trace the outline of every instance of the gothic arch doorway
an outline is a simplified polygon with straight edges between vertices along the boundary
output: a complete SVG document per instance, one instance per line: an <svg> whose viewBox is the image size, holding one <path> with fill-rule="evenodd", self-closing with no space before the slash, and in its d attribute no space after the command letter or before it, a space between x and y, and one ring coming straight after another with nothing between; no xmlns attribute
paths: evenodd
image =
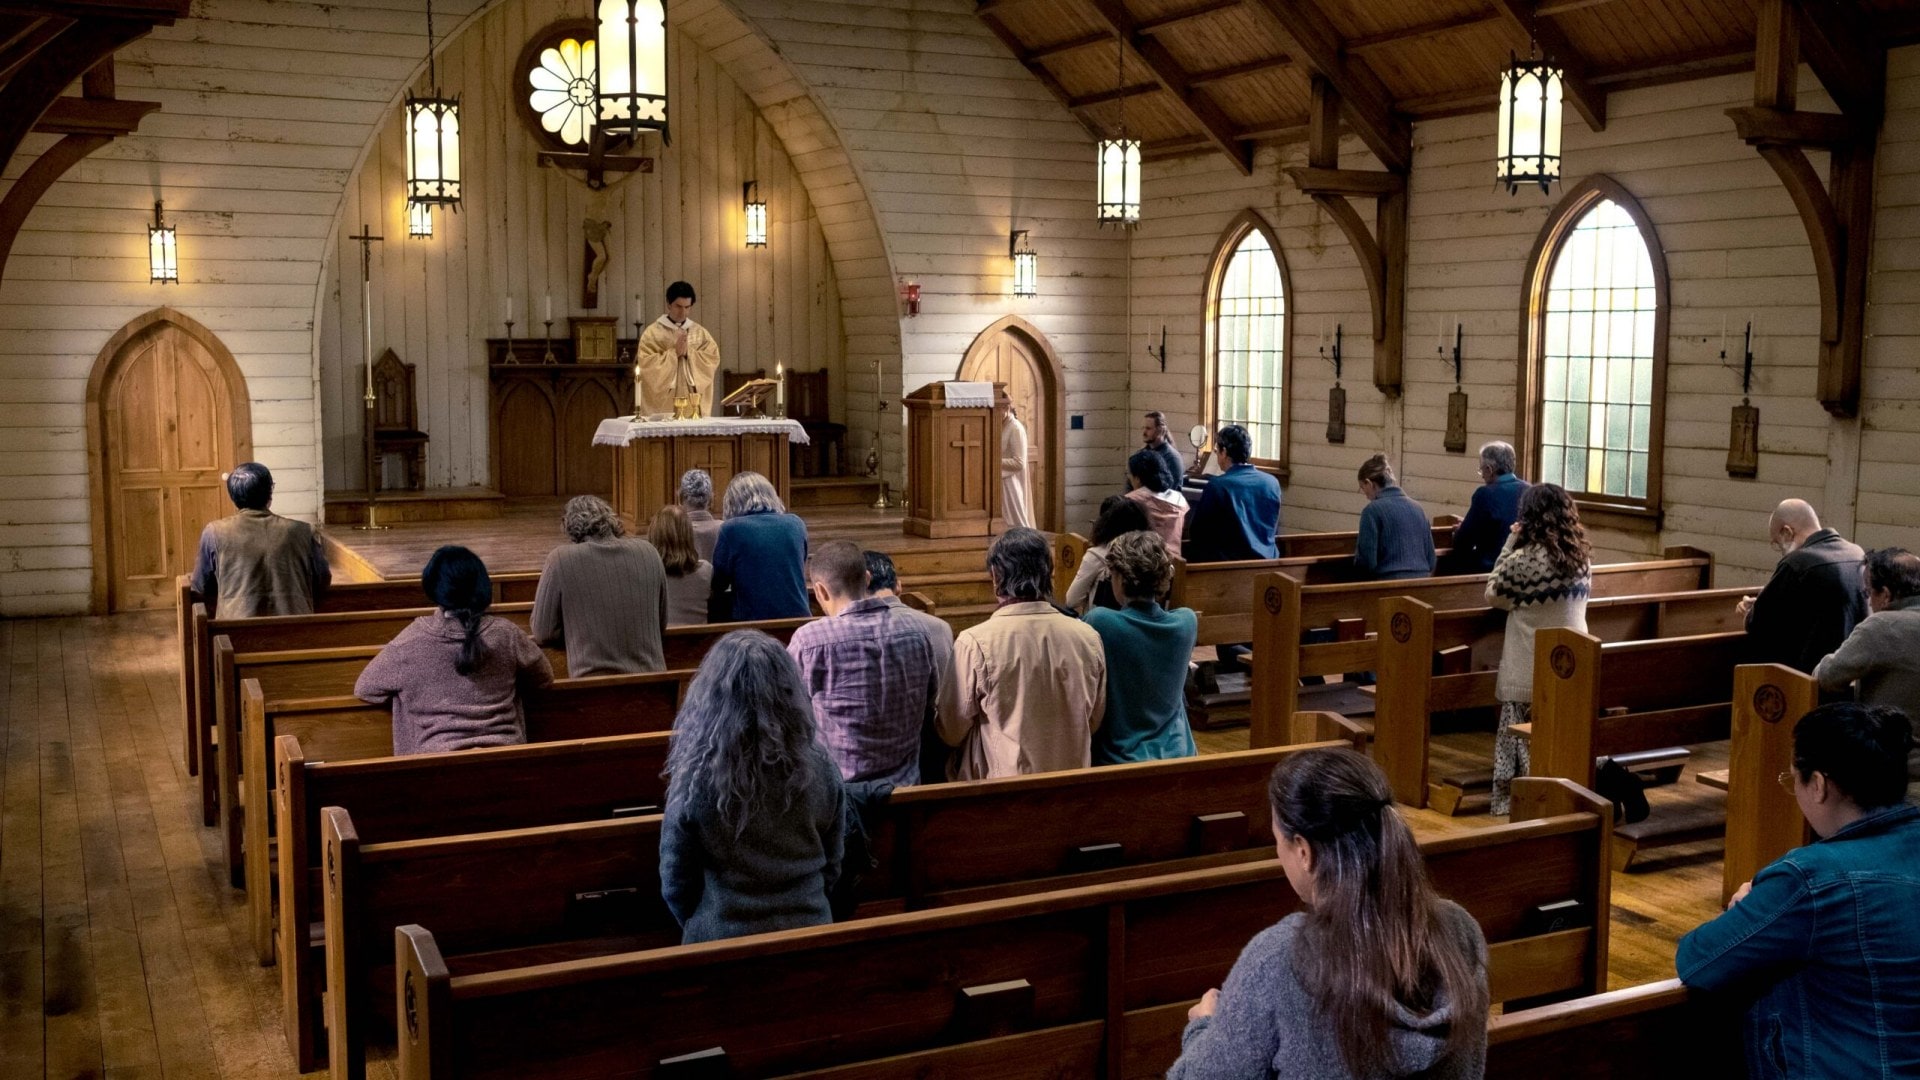
<svg viewBox="0 0 1920 1080"><path fill-rule="evenodd" d="M168 606L174 602L173 579L192 570L201 528L229 511L221 473L252 457L250 404L245 381L232 355L209 330L194 320L164 306L137 318L116 334L98 354L86 393L92 547L92 608L100 613Z"/></svg>
<svg viewBox="0 0 1920 1080"><path fill-rule="evenodd" d="M1007 316L980 333L968 348L956 378L1005 383L1011 403L1029 432L1029 468L1036 520L1041 530L1060 532L1064 519L1065 492L1064 471L1064 383L1061 365L1050 343L1036 327L1017 316Z"/></svg>

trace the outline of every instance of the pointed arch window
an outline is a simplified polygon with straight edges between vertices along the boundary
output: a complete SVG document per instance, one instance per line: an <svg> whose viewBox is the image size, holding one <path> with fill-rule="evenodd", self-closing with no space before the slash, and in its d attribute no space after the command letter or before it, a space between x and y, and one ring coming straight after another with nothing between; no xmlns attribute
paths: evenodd
<svg viewBox="0 0 1920 1080"><path fill-rule="evenodd" d="M1242 424L1252 436L1254 464L1283 474L1288 463L1290 374L1286 329L1288 274L1274 231L1258 214L1247 210L1227 229L1215 250L1207 285L1204 325L1203 397L1208 428L1229 424Z"/></svg>
<svg viewBox="0 0 1920 1080"><path fill-rule="evenodd" d="M1663 254L1649 219L1631 194L1609 178L1595 177L1568 194L1552 214L1537 243L1530 267L1527 309L1528 342L1519 421L1530 479L1561 484L1587 509L1656 519L1659 513L1669 288Z"/></svg>

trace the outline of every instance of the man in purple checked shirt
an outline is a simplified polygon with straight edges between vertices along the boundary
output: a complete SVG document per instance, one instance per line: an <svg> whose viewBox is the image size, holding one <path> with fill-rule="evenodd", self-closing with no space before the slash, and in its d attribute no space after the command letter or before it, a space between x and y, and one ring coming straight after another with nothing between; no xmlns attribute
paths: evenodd
<svg viewBox="0 0 1920 1080"><path fill-rule="evenodd" d="M886 781L902 787L919 781L921 735L933 715L939 691L941 667L926 633L899 604L867 596L869 579L864 550L850 541L832 541L812 551L805 568L809 587L826 616L796 630L788 646L810 695L821 740L846 781Z"/></svg>

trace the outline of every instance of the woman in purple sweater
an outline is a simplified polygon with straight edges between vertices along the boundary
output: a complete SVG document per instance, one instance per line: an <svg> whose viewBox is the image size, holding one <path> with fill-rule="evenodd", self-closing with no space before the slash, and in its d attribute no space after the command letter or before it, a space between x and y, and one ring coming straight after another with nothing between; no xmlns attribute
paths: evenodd
<svg viewBox="0 0 1920 1080"><path fill-rule="evenodd" d="M492 594L490 577L482 561L467 548L449 545L436 550L422 573L424 593L439 609L407 626L372 660L356 682L354 695L372 704L392 703L394 755L445 751L524 743L527 737L518 693L524 688L543 688L553 681L552 665L526 632L505 619L486 615Z"/></svg>

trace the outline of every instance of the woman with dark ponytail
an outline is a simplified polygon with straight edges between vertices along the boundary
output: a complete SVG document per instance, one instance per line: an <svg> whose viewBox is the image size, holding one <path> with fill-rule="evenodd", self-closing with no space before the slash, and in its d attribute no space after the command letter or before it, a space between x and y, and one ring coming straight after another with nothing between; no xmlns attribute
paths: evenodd
<svg viewBox="0 0 1920 1080"><path fill-rule="evenodd" d="M1241 954L1221 990L1212 990L1190 1011L1181 1054L1167 1080L1240 1080L1244 1078L1475 1078L1484 1073L1488 1003L1485 938L1465 910L1433 894L1418 847L1394 808L1385 775L1368 758L1345 748L1304 751L1285 758L1273 772L1269 792L1279 859L1304 908L1255 937Z"/></svg>
<svg viewBox="0 0 1920 1080"><path fill-rule="evenodd" d="M550 662L528 634L509 621L485 614L492 600L491 579L482 561L467 548L449 545L437 549L422 572L422 588L438 610L409 624L372 660L356 682L355 696L372 704L392 703L394 754L401 755L523 743L527 740L519 696L521 689L543 687L554 681Z"/></svg>

